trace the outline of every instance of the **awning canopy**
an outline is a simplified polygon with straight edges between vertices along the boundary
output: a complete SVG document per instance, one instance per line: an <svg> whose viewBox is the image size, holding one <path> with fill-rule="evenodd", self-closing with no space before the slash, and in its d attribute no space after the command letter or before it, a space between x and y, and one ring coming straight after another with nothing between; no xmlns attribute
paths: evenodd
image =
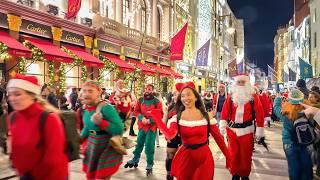
<svg viewBox="0 0 320 180"><path fill-rule="evenodd" d="M32 44L38 48L43 52L44 56L44 58L48 60L52 60L60 62L64 62L69 63L73 61L73 58L69 55L63 51L57 46L53 44L54 43L45 40L37 39L29 37L24 37L24 39L28 41Z"/></svg>
<svg viewBox="0 0 320 180"><path fill-rule="evenodd" d="M129 59L129 62L135 64L137 68L139 68L142 72L143 74L148 75L152 75L156 74L156 71L152 69L151 69L137 60L131 59Z"/></svg>
<svg viewBox="0 0 320 180"><path fill-rule="evenodd" d="M104 54L104 55L107 59L111 61L117 65L121 71L132 72L136 69L136 68L125 61L120 59L118 55L108 54Z"/></svg>
<svg viewBox="0 0 320 180"><path fill-rule="evenodd" d="M183 78L183 74L182 76L181 74L177 72L172 69L171 68L171 67L166 66L162 66L162 68L171 74L174 78L181 79Z"/></svg>
<svg viewBox="0 0 320 180"><path fill-rule="evenodd" d="M83 63L87 66L94 67L103 67L104 65L104 63L97 58L85 51L84 49L72 46L65 46L66 48L70 50L80 58L83 59Z"/></svg>
<svg viewBox="0 0 320 180"><path fill-rule="evenodd" d="M159 71L160 76L171 76L171 74L160 67L154 64L149 63L146 65L153 69L157 71L158 73Z"/></svg>
<svg viewBox="0 0 320 180"><path fill-rule="evenodd" d="M11 55L20 57L24 57L28 58L32 56L30 50L24 46L22 44L12 37L6 32L0 31L0 42L4 43L8 48L8 53Z"/></svg>

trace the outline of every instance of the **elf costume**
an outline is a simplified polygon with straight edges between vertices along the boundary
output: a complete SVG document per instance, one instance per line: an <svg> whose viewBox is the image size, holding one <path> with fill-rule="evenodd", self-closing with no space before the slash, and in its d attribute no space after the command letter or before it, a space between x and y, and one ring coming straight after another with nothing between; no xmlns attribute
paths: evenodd
<svg viewBox="0 0 320 180"><path fill-rule="evenodd" d="M133 114L138 118L138 128L139 130L137 138L137 144L135 149L133 152L134 156L132 160L128 161L126 165L125 164L125 168L130 167L137 167L144 145L145 145L145 152L147 161L147 165L146 170L147 170L147 174L148 176L152 172L152 168L154 163L154 159L155 141L157 131L157 127L154 121L151 116L151 110L155 109L159 109L162 113L162 105L160 101L158 99L151 95L147 96L145 96L140 98L136 104ZM142 122L143 118L149 119L149 123L145 124Z"/></svg>
<svg viewBox="0 0 320 180"><path fill-rule="evenodd" d="M85 172L88 179L101 179L112 176L118 169L122 161L122 156L114 150L109 142L110 138L117 135L122 135L123 131L123 125L121 120L116 110L109 104L105 104L101 109L101 111L103 118L102 122L98 125L94 124L91 119L91 117L96 111L97 106L86 106L83 117L84 127L81 133L81 139L88 139L88 143L84 153L85 156L83 162L83 171Z"/></svg>

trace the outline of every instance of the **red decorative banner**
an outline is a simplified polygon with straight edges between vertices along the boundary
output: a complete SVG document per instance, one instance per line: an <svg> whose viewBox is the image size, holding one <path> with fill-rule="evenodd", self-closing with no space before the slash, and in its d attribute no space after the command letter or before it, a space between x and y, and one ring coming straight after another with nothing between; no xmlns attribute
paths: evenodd
<svg viewBox="0 0 320 180"><path fill-rule="evenodd" d="M171 43L170 50L171 51L170 60L182 60L183 58L183 53L185 42L185 38L188 26L188 23L186 23L178 33L171 39Z"/></svg>
<svg viewBox="0 0 320 180"><path fill-rule="evenodd" d="M228 64L229 77L233 77L237 75L237 66L236 59L234 60Z"/></svg>
<svg viewBox="0 0 320 180"><path fill-rule="evenodd" d="M81 0L68 0L68 11L66 15L67 20L68 19L71 19L76 17L81 7Z"/></svg>

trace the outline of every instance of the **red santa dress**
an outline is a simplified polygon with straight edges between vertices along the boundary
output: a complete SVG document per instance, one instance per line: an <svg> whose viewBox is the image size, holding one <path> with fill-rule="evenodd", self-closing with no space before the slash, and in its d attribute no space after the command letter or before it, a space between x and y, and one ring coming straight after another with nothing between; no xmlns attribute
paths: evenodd
<svg viewBox="0 0 320 180"><path fill-rule="evenodd" d="M230 102L232 97L228 96L225 102L222 110L220 124L222 127L226 127L228 123L227 121L230 120L229 125L226 130L227 130L228 141L230 157L230 171L232 175L237 175L246 177L250 175L251 169L253 146L254 130L254 126L252 108L250 101L244 104L237 105L233 102ZM253 108L255 112L256 124L257 126L256 131L256 136L260 137L264 137L264 114L261 102L258 95L254 94L253 97Z"/></svg>
<svg viewBox="0 0 320 180"><path fill-rule="evenodd" d="M177 180L212 180L214 176L214 162L211 150L206 142L207 142L208 128L206 119L189 121L180 119L179 121L180 127L180 135L182 139L182 143L173 159L172 164L171 171L171 175L177 178ZM168 122L168 127L164 124L154 111L152 111L152 115L156 122L160 130L163 132L167 139L171 139L175 137L178 131L177 120L176 116L173 116ZM215 118L210 121L210 132L221 150L227 159L229 157L227 147L221 134L217 126ZM188 145L193 145L196 144L205 144L195 149L187 148Z"/></svg>

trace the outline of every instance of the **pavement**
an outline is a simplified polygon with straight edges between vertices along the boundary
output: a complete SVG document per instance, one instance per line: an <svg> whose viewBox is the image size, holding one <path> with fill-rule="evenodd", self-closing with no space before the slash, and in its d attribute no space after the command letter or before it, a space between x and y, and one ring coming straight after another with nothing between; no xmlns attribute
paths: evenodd
<svg viewBox="0 0 320 180"><path fill-rule="evenodd" d="M288 180L288 173L287 163L282 146L281 135L281 124L276 123L270 128L265 128L266 141L269 146L269 152L260 145L255 144L255 150L253 158L252 169L250 177L251 180L263 180L267 179L274 180ZM129 155L124 157L124 162L117 173L110 179L115 180L141 180L145 179L152 180L165 180L166 178L165 162L166 154L166 142L163 136L160 136L160 147L156 147L155 154L155 164L153 168L153 174L146 178L146 162L144 152L142 154L138 169L127 169L123 167L126 161L132 158L132 153L133 149L129 149ZM229 172L225 167L225 159L212 137L210 140L210 147L212 151L215 162L215 180L222 180L231 179ZM18 177L12 177L16 173L10 168L10 164L7 156L0 154L0 180L8 179L13 180L18 180ZM81 159L71 162L69 167L70 173L70 180L85 180L85 174L81 171L82 164ZM129 137L133 139L135 137Z"/></svg>

